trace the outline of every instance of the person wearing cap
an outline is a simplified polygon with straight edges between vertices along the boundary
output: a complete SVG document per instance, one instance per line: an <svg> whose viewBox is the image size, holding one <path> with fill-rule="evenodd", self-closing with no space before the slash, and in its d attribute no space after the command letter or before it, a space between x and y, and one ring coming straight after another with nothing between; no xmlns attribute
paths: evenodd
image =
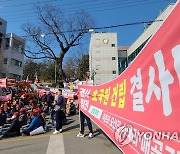
<svg viewBox="0 0 180 154"><path fill-rule="evenodd" d="M13 116L12 117L13 120L10 126L3 135L3 138L8 137L20 136L20 129L21 125L20 127L19 117L19 113L18 112L14 112Z"/></svg>
<svg viewBox="0 0 180 154"><path fill-rule="evenodd" d="M39 116L39 110L38 109L34 109L32 113L31 114L32 120L28 128L24 129L22 132L22 134L28 135L29 136L31 131L35 130L36 129L41 126L41 120Z"/></svg>
<svg viewBox="0 0 180 154"><path fill-rule="evenodd" d="M41 121L41 127L42 125L44 129L46 122L45 116L46 116L42 109L43 108L37 108L39 114L38 115Z"/></svg>
<svg viewBox="0 0 180 154"><path fill-rule="evenodd" d="M20 111L20 115L19 119L21 126L26 125L27 125L28 118L27 115L26 108L21 108Z"/></svg>

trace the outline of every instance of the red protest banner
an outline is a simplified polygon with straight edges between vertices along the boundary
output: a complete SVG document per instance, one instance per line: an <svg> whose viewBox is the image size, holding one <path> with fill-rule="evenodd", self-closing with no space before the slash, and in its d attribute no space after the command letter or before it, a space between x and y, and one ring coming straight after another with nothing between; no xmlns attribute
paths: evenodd
<svg viewBox="0 0 180 154"><path fill-rule="evenodd" d="M166 20L165 20L160 28L129 67L116 79L104 84L97 86L91 86L79 85L78 89L79 93L79 102L80 110L90 117L109 137L120 149L126 153L176 153L180 152L180 133L180 124L179 120L180 114L180 107L179 103L180 95L180 39L179 35L180 33L180 3L178 1L173 10Z"/></svg>
<svg viewBox="0 0 180 154"><path fill-rule="evenodd" d="M6 101L10 101L12 97L12 95L10 94L4 96L0 96L0 101L3 101L1 102Z"/></svg>

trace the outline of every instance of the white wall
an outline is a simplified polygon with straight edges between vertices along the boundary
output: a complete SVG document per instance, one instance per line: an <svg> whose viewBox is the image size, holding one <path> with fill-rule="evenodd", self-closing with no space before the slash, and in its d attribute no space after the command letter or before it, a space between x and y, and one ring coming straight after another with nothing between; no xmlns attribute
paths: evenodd
<svg viewBox="0 0 180 154"><path fill-rule="evenodd" d="M93 72L97 73L94 75L94 84L97 85L107 82L117 77L118 75L118 61L117 42L117 33L92 33L91 36L89 53L89 57L90 61L89 60L90 72L92 78L92 72ZM113 74L112 72L113 70L116 71L116 74ZM115 60L112 60L112 57L115 57ZM114 46L116 47L112 47L112 44L116 45Z"/></svg>

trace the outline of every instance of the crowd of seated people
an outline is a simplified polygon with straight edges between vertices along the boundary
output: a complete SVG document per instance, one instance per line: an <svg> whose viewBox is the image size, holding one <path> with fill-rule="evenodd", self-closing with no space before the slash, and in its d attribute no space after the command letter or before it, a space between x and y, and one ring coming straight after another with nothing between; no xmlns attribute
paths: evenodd
<svg viewBox="0 0 180 154"><path fill-rule="evenodd" d="M55 113L54 110L54 104L55 100L51 93L46 94L45 92L42 96L36 99L31 100L28 104L24 103L22 98L13 98L12 102L9 101L0 103L0 128L4 128L5 126L9 126L8 127L3 133L1 129L0 130L0 139L8 137L12 137L24 135L31 135L33 131L41 127L45 130L46 120L45 116L49 115L51 118L52 125L53 125ZM65 122L63 123L66 123L66 117L63 118L65 118ZM70 105L74 107L72 103Z"/></svg>

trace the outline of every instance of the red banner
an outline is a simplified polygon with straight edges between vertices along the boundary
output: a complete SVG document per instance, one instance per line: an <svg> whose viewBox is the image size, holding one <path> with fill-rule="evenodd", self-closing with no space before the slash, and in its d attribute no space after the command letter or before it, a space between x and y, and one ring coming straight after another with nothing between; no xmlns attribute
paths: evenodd
<svg viewBox="0 0 180 154"><path fill-rule="evenodd" d="M5 96L0 96L0 102L6 101L10 101L12 97L12 95L10 94Z"/></svg>
<svg viewBox="0 0 180 154"><path fill-rule="evenodd" d="M80 110L90 117L109 137L123 152L128 153L180 153L180 124L179 120L180 116L180 101L179 103L180 95L180 3L177 2L176 6L157 32L150 40L141 52L132 63L119 77L114 80L99 86L91 86L79 85L78 89L79 91L79 102Z"/></svg>
<svg viewBox="0 0 180 154"><path fill-rule="evenodd" d="M0 87L2 87L7 88L15 85L16 83L16 79L5 78L1 78L3 79L0 79Z"/></svg>

